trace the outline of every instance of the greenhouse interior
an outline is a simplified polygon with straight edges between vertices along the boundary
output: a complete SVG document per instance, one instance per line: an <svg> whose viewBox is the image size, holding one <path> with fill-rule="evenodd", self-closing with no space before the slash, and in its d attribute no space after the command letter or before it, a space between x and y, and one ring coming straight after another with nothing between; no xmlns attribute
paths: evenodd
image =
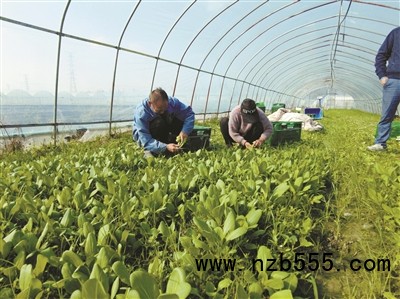
<svg viewBox="0 0 400 299"><path fill-rule="evenodd" d="M316 299L320 298L391 299L400 298L400 7L400 0L380 0L160 1L62 0L34 1L0 0L1 52L0 121L0 298L121 298L151 299L218 298Z"/></svg>

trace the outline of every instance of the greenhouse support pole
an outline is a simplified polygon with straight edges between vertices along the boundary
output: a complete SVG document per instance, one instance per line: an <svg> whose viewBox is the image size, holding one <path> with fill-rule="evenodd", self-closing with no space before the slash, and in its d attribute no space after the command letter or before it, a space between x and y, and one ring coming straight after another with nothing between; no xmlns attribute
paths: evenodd
<svg viewBox="0 0 400 299"><path fill-rule="evenodd" d="M69 0L64 11L64 12L60 27L59 36L58 51L57 56L56 77L55 88L55 92L54 113L54 127L53 132L54 146L56 146L57 142L57 116L58 98L58 94L59 74L60 63L61 47L63 27L65 19L71 0Z"/></svg>
<svg viewBox="0 0 400 299"><path fill-rule="evenodd" d="M114 102L115 86L117 69L120 50L121 48L121 44L125 33L135 13L141 2L141 0L140 0L135 7L132 12L121 34L117 48L117 50L115 60L113 76L112 85L111 98L110 107L109 128L109 136L113 136L112 135L113 112Z"/></svg>

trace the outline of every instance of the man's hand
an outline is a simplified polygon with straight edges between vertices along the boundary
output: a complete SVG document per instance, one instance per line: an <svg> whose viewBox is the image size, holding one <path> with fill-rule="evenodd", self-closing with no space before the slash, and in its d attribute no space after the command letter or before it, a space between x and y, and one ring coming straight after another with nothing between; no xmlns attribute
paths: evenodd
<svg viewBox="0 0 400 299"><path fill-rule="evenodd" d="M253 147L257 148L261 146L263 144L263 140L262 142L259 138L258 140L255 140L252 145L253 145Z"/></svg>
<svg viewBox="0 0 400 299"><path fill-rule="evenodd" d="M180 151L181 149L177 144L171 143L169 145L168 143L166 148L169 152L173 153L176 153Z"/></svg>
<svg viewBox="0 0 400 299"><path fill-rule="evenodd" d="M179 138L180 136L181 140L185 140L185 142L188 137L189 136L185 133L181 131L179 135Z"/></svg>
<svg viewBox="0 0 400 299"><path fill-rule="evenodd" d="M381 78L380 81L381 85L383 86L387 83L388 79L389 78L385 76Z"/></svg>
<svg viewBox="0 0 400 299"><path fill-rule="evenodd" d="M246 149L252 149L253 147L253 145L246 141L244 145L245 145Z"/></svg>
<svg viewBox="0 0 400 299"><path fill-rule="evenodd" d="M186 133L182 132L179 132L181 133L177 136L176 140L180 146L181 147L186 143L188 136Z"/></svg>

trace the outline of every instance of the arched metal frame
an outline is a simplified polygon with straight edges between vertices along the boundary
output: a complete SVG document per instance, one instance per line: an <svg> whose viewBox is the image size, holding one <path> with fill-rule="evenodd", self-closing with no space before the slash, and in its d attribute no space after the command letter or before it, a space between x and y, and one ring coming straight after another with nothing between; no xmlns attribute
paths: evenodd
<svg viewBox="0 0 400 299"><path fill-rule="evenodd" d="M63 31L65 20L68 16L69 6L73 0L67 0L58 31L48 29L1 16L0 20L58 36L58 44L55 80L54 113L53 123L33 124L22 124L17 126L53 126L53 136L56 143L59 126L67 123L58 122L57 113L59 86L60 60L64 38L74 39L82 42L115 49L114 71L111 84L110 110L109 119L97 122L73 123L67 124L87 124L108 123L110 135L112 123L127 122L132 119L113 121L115 86L117 78L120 52L147 57L155 60L152 80L149 84L149 91L154 87L158 64L161 61L177 66L172 94L176 94L177 84L183 67L195 71L196 75L193 85L190 104L194 101L196 92L199 88L198 81L200 74L209 74L208 88L203 110L204 119L209 112L208 108L212 86L215 79L221 80L216 114L228 112L234 104L238 104L243 95L262 101L286 100L293 104L303 101L314 91L319 90L327 95L330 90L336 90L352 96L357 109L366 108L359 105L360 99L372 107L363 110L379 112L381 88L372 69L376 50L388 32L376 32L360 27L346 25L345 20L350 19L379 24L384 24L393 28L400 25L400 7L383 4L379 1L348 1L338 0L321 3L316 1L313 6L307 1L304 8L302 1L287 2L271 11L269 7L271 1L264 1L256 5L242 15L229 15L233 7L239 4L238 0L229 3L208 20L203 20L204 24L201 28L186 45L179 45L185 49L177 62L162 57L166 42L185 16L199 3L195 0L189 3L186 8L174 21L159 48L156 56L133 49L121 47L127 28L135 25L135 15L143 1L139 0L134 6L129 18L121 32L118 44L114 45L70 34ZM200 37L219 19L228 16L232 18L232 25L228 31L219 33L216 43L210 45L200 58L200 66L186 65L184 61L189 51ZM339 9L339 13L332 13L326 17L316 19L284 31L280 35L270 39L265 37L271 30L276 30L289 21L298 20L308 13L325 10L335 11L335 7ZM378 7L399 13L399 19L390 21L364 16L352 15L353 3L365 7ZM273 24L270 20L276 15L284 15L287 10L291 12ZM228 36L235 29L242 31L230 42ZM228 111L220 111L222 101L229 101ZM225 91L227 79L233 84L232 90ZM359 41L360 45L340 39L345 37ZM254 19L254 13L265 11L269 12ZM253 30L260 24L265 25L265 29L261 31ZM252 51L247 60L242 60L247 51ZM338 20L336 25L324 24L333 20ZM217 49L223 42L225 46L222 51ZM367 34L368 38L356 35L358 33ZM245 39L250 41L242 46L241 41ZM234 54L228 57L227 53L233 49ZM204 69L207 62L212 69ZM16 126L4 124L3 128ZM311 28L306 32L301 32L306 28ZM281 47L285 50L276 53ZM223 98L224 93L231 95ZM346 61L351 59L354 63Z"/></svg>
<svg viewBox="0 0 400 299"><path fill-rule="evenodd" d="M259 78L256 84L258 85L262 84L260 82L266 75L269 71L269 69L273 69L275 67L273 66L268 66L268 64L269 60L267 60L269 53L274 50L284 45L287 41L287 40L283 41L283 42L276 44L274 48L268 53L261 58L255 65L253 69L251 69L246 76L245 80L247 80L247 77L254 68L257 67L258 65L258 70L253 76L250 80L251 81L255 80L256 75L261 71L264 70L264 71L263 75L259 76ZM328 35L323 35L315 39L307 40L306 42L300 43L296 45L295 50L298 51L300 46L307 44L315 40L317 40L331 36L330 34ZM362 58L357 56L358 55L353 55L353 58L357 60L362 61ZM325 27L323 28L317 30L322 30L331 28L333 27ZM369 60L371 61L365 62L369 65L374 62L373 61ZM286 56L280 60L286 59L288 56L293 54L291 53ZM279 54L279 56L283 54L284 53L288 51L288 50L287 50ZM262 60L266 60L266 62L262 64L261 63ZM316 31L311 31L308 33L312 33ZM294 48L293 47L289 50L293 50ZM278 56L275 56L276 59ZM346 54L345 51L344 54Z"/></svg>
<svg viewBox="0 0 400 299"><path fill-rule="evenodd" d="M112 127L112 121L114 102L115 86L117 70L118 65L118 61L120 50L121 44L126 31L131 21L139 6L141 2L141 0L140 0L135 7L130 16L122 32L118 43L117 50L115 58L114 70L113 75L112 88L110 105L110 109L109 128L109 135L111 135Z"/></svg>
<svg viewBox="0 0 400 299"><path fill-rule="evenodd" d="M57 115L58 97L58 93L60 65L61 48L62 40L62 36L63 28L68 9L71 3L71 0L69 0L64 11L63 16L62 18L59 33L60 31L59 38L57 56L56 76L55 83L55 90L54 111L54 122L53 137L54 145L56 145L57 135L57 125L56 127L57 121Z"/></svg>

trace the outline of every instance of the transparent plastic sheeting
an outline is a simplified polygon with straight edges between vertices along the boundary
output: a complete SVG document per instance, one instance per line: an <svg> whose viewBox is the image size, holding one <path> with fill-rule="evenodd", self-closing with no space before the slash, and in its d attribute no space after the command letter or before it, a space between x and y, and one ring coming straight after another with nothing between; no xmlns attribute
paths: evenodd
<svg viewBox="0 0 400 299"><path fill-rule="evenodd" d="M2 131L16 129L31 132L48 131L50 127L54 132L75 126L110 126L131 123L134 108L154 87L163 87L168 93L191 105L199 117L222 114L230 110L246 97L265 103L268 110L274 103L285 103L287 107L314 107L321 103L324 108L358 109L379 114L382 89L375 73L374 62L377 51L387 34L400 24L400 1L306 1L97 1L14 1L1 0L1 96L0 111Z"/></svg>

